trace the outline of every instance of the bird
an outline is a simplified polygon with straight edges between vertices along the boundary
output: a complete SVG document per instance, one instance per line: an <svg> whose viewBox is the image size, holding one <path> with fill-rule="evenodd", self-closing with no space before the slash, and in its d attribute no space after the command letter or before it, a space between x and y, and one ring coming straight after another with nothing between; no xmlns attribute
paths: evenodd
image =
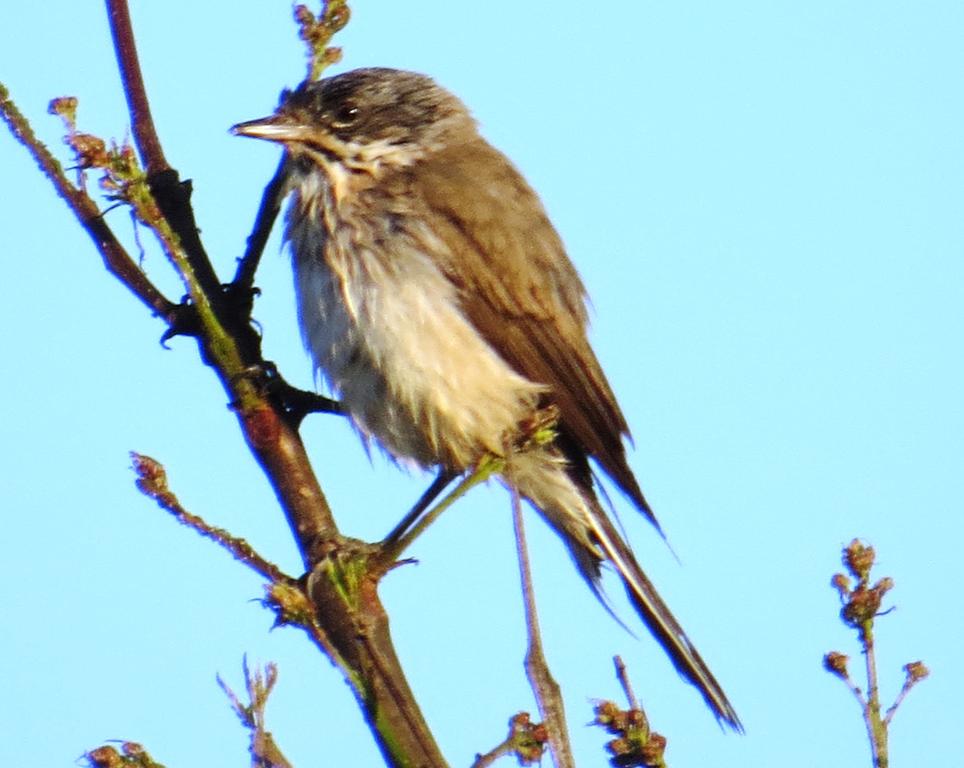
<svg viewBox="0 0 964 768"><path fill-rule="evenodd" d="M718 720L740 732L743 727L725 692L645 573L599 499L597 469L610 479L638 511L659 527L626 457L629 427L588 339L588 294L539 198L510 160L485 140L464 102L424 74L374 66L353 70L285 90L273 115L233 126L232 133L284 145L289 203L284 236L292 255L300 327L307 352L365 441L374 441L392 458L451 476L468 474L485 455L505 457L504 481L529 502L564 541L580 574L601 599L601 565L607 562L617 572L633 606L684 678L696 687ZM536 413L545 407L558 413L552 441L521 452L510 449Z"/></svg>

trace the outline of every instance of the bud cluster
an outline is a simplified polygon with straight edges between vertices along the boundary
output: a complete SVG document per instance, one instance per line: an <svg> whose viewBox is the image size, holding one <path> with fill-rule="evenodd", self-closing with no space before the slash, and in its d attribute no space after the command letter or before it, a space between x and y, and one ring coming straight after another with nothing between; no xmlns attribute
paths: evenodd
<svg viewBox="0 0 964 768"><path fill-rule="evenodd" d="M594 707L595 719L594 724L604 728L616 737L607 743L606 748L612 755L611 764L620 768L665 768L664 755L667 742L665 737L651 730L645 713L637 708L622 710L612 701L601 701Z"/></svg>
<svg viewBox="0 0 964 768"><path fill-rule="evenodd" d="M874 548L864 544L855 538L843 551L843 563L852 577L856 579L856 586L851 589L851 578L841 573L835 574L831 581L832 586L836 589L842 600L841 617L846 624L858 629L863 628L878 615L884 595L894 587L892 578L885 577L870 585L870 572L875 560Z"/></svg>

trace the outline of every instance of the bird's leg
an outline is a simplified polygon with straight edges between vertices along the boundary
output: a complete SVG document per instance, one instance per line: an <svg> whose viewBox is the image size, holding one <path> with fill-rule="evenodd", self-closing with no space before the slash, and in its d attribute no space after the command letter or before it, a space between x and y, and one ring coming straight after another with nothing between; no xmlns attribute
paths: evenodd
<svg viewBox="0 0 964 768"><path fill-rule="evenodd" d="M424 511L432 501L457 474L452 472L443 470L406 518L382 541L379 559L386 570L391 569L403 551L450 506L471 489L504 469L505 459L491 455L485 455L470 473L463 477L453 490L427 512Z"/></svg>
<svg viewBox="0 0 964 768"><path fill-rule="evenodd" d="M412 509L381 543L379 558L386 569L392 567L402 553L442 512L474 486L483 482L493 475L504 471L509 454L540 448L556 438L555 426L558 421L558 410L553 404L535 412L532 417L520 426L520 433L512 436L513 446L506 451L506 456L484 455L469 473L465 475L456 487L432 508L428 508L444 489L458 475L454 471L443 469Z"/></svg>
<svg viewBox="0 0 964 768"><path fill-rule="evenodd" d="M385 550L389 549L401 539L456 476L456 473L445 468L440 468L438 474L429 487L405 516L381 542L381 547Z"/></svg>

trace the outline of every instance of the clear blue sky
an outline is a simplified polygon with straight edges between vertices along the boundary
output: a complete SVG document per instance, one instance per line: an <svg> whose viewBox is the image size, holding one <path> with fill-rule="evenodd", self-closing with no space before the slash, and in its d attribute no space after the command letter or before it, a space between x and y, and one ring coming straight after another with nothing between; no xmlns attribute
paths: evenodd
<svg viewBox="0 0 964 768"><path fill-rule="evenodd" d="M962 624L957 604L964 490L964 321L964 5L951 2L456 3L439 1L359 2L342 42L346 67L384 65L429 72L469 103L487 136L510 156L539 190L595 300L593 340L637 438L631 460L680 560L626 507L622 516L636 551L730 694L748 730L744 737L723 733L644 631L634 639L605 614L573 572L561 546L532 515L529 524L547 653L564 690L580 765L602 765L603 732L586 727L592 699L619 696L609 658L621 653L676 766L868 765L864 731L854 700L819 664L827 649L857 654L828 583L843 544L858 534L877 546L884 573L897 580L878 634L884 699L897 693L904 662L923 658L934 673L907 700L892 727L892 765L945 766L961 748ZM112 738L140 740L169 767L244 765L246 741L213 676L240 684L240 659L279 662L281 679L268 714L278 741L296 765L379 765L378 756L344 683L295 630L270 631L259 579L165 516L135 491L126 453L132 448L161 460L185 506L236 533L293 572L299 561L269 488L246 450L219 387L188 340L157 345L163 327L106 274L89 242L10 136L0 135L4 275L0 486L5 530L1 565L0 762L9 765L71 765L81 751ZM299 81L303 65L287 2L186 3L133 4L148 87L168 157L194 184L197 213L209 251L226 276L241 248L278 149L227 135L230 124L269 113L281 88ZM382 586L401 657L447 757L457 767L502 739L509 714L534 707L521 668L524 641L507 498L494 486L477 492L438 523L414 548L420 563L392 573ZM101 3L9 3L0 26L0 75L50 146L59 147L59 124L44 113L49 97L76 94L84 130L121 137L127 127ZM427 482L365 455L351 431L335 418L318 416L303 434L345 533L372 540L387 531ZM297 335L288 262L275 238L260 273L256 317L264 329L266 353L294 383L309 386L312 376ZM153 244L147 241L146 266L172 296L182 293ZM108 221L132 243L128 214L116 210ZM613 582L617 610L636 627Z"/></svg>

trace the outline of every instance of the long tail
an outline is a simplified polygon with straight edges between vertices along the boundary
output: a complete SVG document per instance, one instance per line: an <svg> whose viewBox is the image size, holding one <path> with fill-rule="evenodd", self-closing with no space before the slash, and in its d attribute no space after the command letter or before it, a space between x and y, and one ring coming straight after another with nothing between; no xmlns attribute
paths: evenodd
<svg viewBox="0 0 964 768"><path fill-rule="evenodd" d="M743 726L721 687L671 612L641 568L632 552L604 511L594 493L591 474L585 458L577 455L570 462L551 451L532 451L513 456L511 471L507 473L506 482L519 490L564 539L580 572L600 599L606 604L600 585L600 563L609 561L618 572L631 601L646 625L668 654L679 672L701 692L707 704L717 717L735 730L742 732Z"/></svg>
<svg viewBox="0 0 964 768"><path fill-rule="evenodd" d="M637 562L635 557L597 501L593 499L591 504L590 525L596 543L619 574L630 600L649 629L670 657L678 671L699 690L707 704L717 717L738 732L744 731L739 718L718 682L670 610ZM599 594L598 565L595 573L584 573L594 590ZM571 548L582 546L566 537ZM585 563L585 557L576 555L577 564Z"/></svg>

